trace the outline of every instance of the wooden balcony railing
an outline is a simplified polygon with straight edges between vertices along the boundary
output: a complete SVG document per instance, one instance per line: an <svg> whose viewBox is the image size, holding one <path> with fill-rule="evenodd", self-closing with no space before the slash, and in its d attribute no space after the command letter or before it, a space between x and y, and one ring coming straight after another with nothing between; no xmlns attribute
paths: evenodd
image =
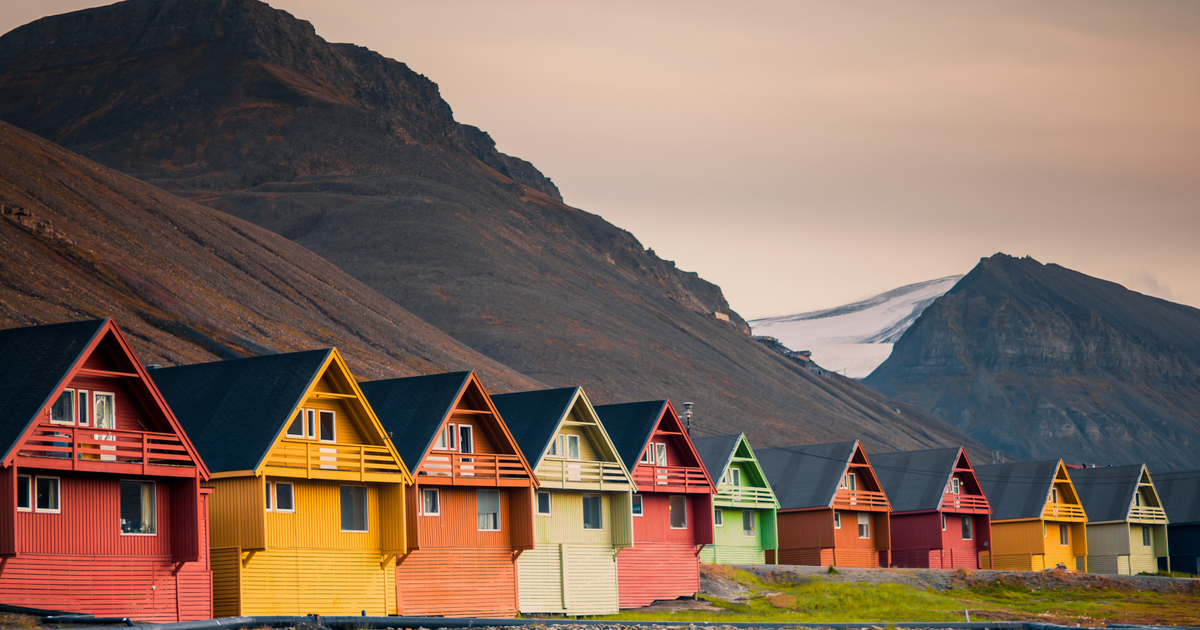
<svg viewBox="0 0 1200 630"><path fill-rule="evenodd" d="M1129 515L1130 520L1146 522L1144 521L1167 523L1167 518L1163 508L1146 506L1136 506L1131 508Z"/></svg>
<svg viewBox="0 0 1200 630"><path fill-rule="evenodd" d="M115 472L136 472L140 468L142 474L163 474L177 476L192 476L196 466L179 437L173 434L52 425L39 425L26 441L17 456L46 460L31 465L48 468L77 470L111 470ZM150 471L150 467L169 468L174 471Z"/></svg>
<svg viewBox="0 0 1200 630"><path fill-rule="evenodd" d="M833 508L838 509L884 511L888 510L889 506L885 494L881 492L838 490L833 501Z"/></svg>
<svg viewBox="0 0 1200 630"><path fill-rule="evenodd" d="M433 451L426 456L417 473L420 478L419 483L427 483L453 485L528 485L531 480L519 457L515 455L491 454L463 454L455 452Z"/></svg>
<svg viewBox="0 0 1200 630"><path fill-rule="evenodd" d="M394 481L403 474L402 469L386 447L379 446L326 443L303 440L283 439L272 451L266 463L267 473L271 475L310 478L346 479L363 481L376 480Z"/></svg>
<svg viewBox="0 0 1200 630"><path fill-rule="evenodd" d="M634 470L632 477L641 491L664 491L672 489L679 489L685 492L693 492L711 491L711 486L702 470L698 468L670 466L656 466L645 464L640 464Z"/></svg>
<svg viewBox="0 0 1200 630"><path fill-rule="evenodd" d="M940 508L948 510L966 510L986 512L991 508L987 501L983 496L946 493Z"/></svg>
<svg viewBox="0 0 1200 630"><path fill-rule="evenodd" d="M1081 505L1074 504L1054 503L1048 503L1043 512L1043 518L1049 518L1063 520L1071 520L1086 521L1086 515Z"/></svg>
<svg viewBox="0 0 1200 630"><path fill-rule="evenodd" d="M744 505L748 504L761 507L773 507L776 503L773 493L767 488L725 485L718 485L718 492L714 499L715 505L730 506L737 504Z"/></svg>
<svg viewBox="0 0 1200 630"><path fill-rule="evenodd" d="M580 484L602 488L607 485L628 487L628 480L619 464L607 462L554 459L544 459L535 472L541 485L547 485L551 487L562 487L568 484Z"/></svg>

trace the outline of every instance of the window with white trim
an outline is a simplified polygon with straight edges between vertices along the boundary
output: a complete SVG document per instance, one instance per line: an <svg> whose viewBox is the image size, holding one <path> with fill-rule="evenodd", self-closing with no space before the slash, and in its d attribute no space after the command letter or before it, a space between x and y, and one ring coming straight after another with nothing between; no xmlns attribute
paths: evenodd
<svg viewBox="0 0 1200 630"><path fill-rule="evenodd" d="M265 500L265 512L273 512L273 500L272 485L269 481L264 484Z"/></svg>
<svg viewBox="0 0 1200 630"><path fill-rule="evenodd" d="M552 457L559 457L561 452L560 444L563 436L559 435L554 437L551 441L547 452L547 456Z"/></svg>
<svg viewBox="0 0 1200 630"><path fill-rule="evenodd" d="M686 496L680 495L673 495L669 497L669 511L670 525L671 529L687 529L687 513L686 515L687 505Z"/></svg>
<svg viewBox="0 0 1200 630"><path fill-rule="evenodd" d="M100 429L116 429L115 416L115 394L108 392L93 392L92 398L93 402L94 426Z"/></svg>
<svg viewBox="0 0 1200 630"><path fill-rule="evenodd" d="M336 415L334 411L323 410L319 410L318 416L319 426L319 440L325 442L336 442Z"/></svg>
<svg viewBox="0 0 1200 630"><path fill-rule="evenodd" d="M639 494L631 494L631 511L633 516L638 517L643 516L643 497Z"/></svg>
<svg viewBox="0 0 1200 630"><path fill-rule="evenodd" d="M1059 524L1060 536L1060 545L1064 546L1068 546L1070 543L1069 526L1066 524Z"/></svg>
<svg viewBox="0 0 1200 630"><path fill-rule="evenodd" d="M342 532L368 532L368 489L364 486L340 486L340 506L341 528Z"/></svg>
<svg viewBox="0 0 1200 630"><path fill-rule="evenodd" d="M1146 547L1152 546L1151 535L1151 527L1144 525L1141 526L1142 540L1142 545Z"/></svg>
<svg viewBox="0 0 1200 630"><path fill-rule="evenodd" d="M154 482L123 480L120 483L120 522L122 535L156 535L156 487Z"/></svg>
<svg viewBox="0 0 1200 630"><path fill-rule="evenodd" d="M88 426L90 417L90 402L89 391L80 389L76 392L78 424L81 426Z"/></svg>
<svg viewBox="0 0 1200 630"><path fill-rule="evenodd" d="M537 494L537 514L543 516L550 516L552 513L552 500L551 493L547 491L539 491Z"/></svg>
<svg viewBox="0 0 1200 630"><path fill-rule="evenodd" d="M1051 503L1055 504L1059 503L1059 494L1057 488L1051 488Z"/></svg>
<svg viewBox="0 0 1200 630"><path fill-rule="evenodd" d="M741 487L741 470L738 468L729 468L730 478L730 484L736 487Z"/></svg>
<svg viewBox="0 0 1200 630"><path fill-rule="evenodd" d="M869 539L871 535L870 530L870 515L866 513L859 513L857 518L858 522L858 537L861 539Z"/></svg>
<svg viewBox="0 0 1200 630"><path fill-rule="evenodd" d="M31 511L32 507L31 497L32 497L31 487L32 483L32 477L28 475L18 475L17 480L17 507L18 511L23 511L27 512Z"/></svg>
<svg viewBox="0 0 1200 630"><path fill-rule="evenodd" d="M603 509L602 496L599 494L585 494L583 497L583 526L585 530L599 530L603 529Z"/></svg>
<svg viewBox="0 0 1200 630"><path fill-rule="evenodd" d="M275 511L285 513L295 513L295 504L294 485L289 482L276 482L272 484L275 491Z"/></svg>
<svg viewBox="0 0 1200 630"><path fill-rule="evenodd" d="M959 478L955 477L950 480L950 492L953 494L960 494L961 490L961 483Z"/></svg>
<svg viewBox="0 0 1200 630"><path fill-rule="evenodd" d="M755 512L752 510L744 510L742 513L742 527L744 536L751 537L755 536Z"/></svg>
<svg viewBox="0 0 1200 630"><path fill-rule="evenodd" d="M834 525L835 529L841 529L841 519L840 512L834 511Z"/></svg>
<svg viewBox="0 0 1200 630"><path fill-rule="evenodd" d="M642 456L638 463L654 464L654 454L655 445L654 443L650 443L642 454Z"/></svg>
<svg viewBox="0 0 1200 630"><path fill-rule="evenodd" d="M667 466L667 447L666 443L655 443L656 461L656 466Z"/></svg>
<svg viewBox="0 0 1200 630"><path fill-rule="evenodd" d="M51 413L50 422L57 424L67 424L71 425L75 424L75 389L64 389L58 398L51 407Z"/></svg>
<svg viewBox="0 0 1200 630"><path fill-rule="evenodd" d="M943 512L941 515L941 527L942 531L947 531L947 527L946 516Z"/></svg>
<svg viewBox="0 0 1200 630"><path fill-rule="evenodd" d="M307 409L305 412L307 431L306 436L309 439L316 439L317 434L316 421L316 409Z"/></svg>
<svg viewBox="0 0 1200 630"><path fill-rule="evenodd" d="M57 513L61 513L61 499L60 492L61 486L60 479L56 477L47 477L37 476L34 480L35 497L34 512Z"/></svg>
<svg viewBox="0 0 1200 630"><path fill-rule="evenodd" d="M565 436L566 442L566 457L570 460L581 460L580 435L568 434Z"/></svg>
<svg viewBox="0 0 1200 630"><path fill-rule="evenodd" d="M719 508L714 508L714 525L717 527L723 527L723 510Z"/></svg>
<svg viewBox="0 0 1200 630"><path fill-rule="evenodd" d="M306 437L305 426L305 420L306 410L302 409L297 413L296 417L286 430L286 436L294 438L302 439Z"/></svg>
<svg viewBox="0 0 1200 630"><path fill-rule="evenodd" d="M421 509L424 516L440 516L440 493L438 488L423 488L421 497L422 501Z"/></svg>
<svg viewBox="0 0 1200 630"><path fill-rule="evenodd" d="M483 531L500 531L500 504L499 491L491 490L477 490L477 506L478 530Z"/></svg>
<svg viewBox="0 0 1200 630"><path fill-rule="evenodd" d="M469 424L459 424L458 429L459 439L457 444L459 452L464 453L474 453L473 442L473 426Z"/></svg>
<svg viewBox="0 0 1200 630"><path fill-rule="evenodd" d="M973 535L972 528L972 518L969 516L961 516L961 524L962 540L971 540Z"/></svg>

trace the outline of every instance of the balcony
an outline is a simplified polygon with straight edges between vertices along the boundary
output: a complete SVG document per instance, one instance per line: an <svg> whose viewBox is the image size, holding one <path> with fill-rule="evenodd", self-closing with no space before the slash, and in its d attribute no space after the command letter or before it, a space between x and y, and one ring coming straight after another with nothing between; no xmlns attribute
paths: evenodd
<svg viewBox="0 0 1200 630"><path fill-rule="evenodd" d="M1129 515L1129 520L1134 522L1151 523L1167 523L1167 518L1164 510L1160 507L1140 506L1136 506L1131 508Z"/></svg>
<svg viewBox="0 0 1200 630"><path fill-rule="evenodd" d="M702 470L694 467L656 466L647 464L640 464L635 467L632 476L640 492L711 492L711 486Z"/></svg>
<svg viewBox="0 0 1200 630"><path fill-rule="evenodd" d="M173 434L103 429L45 424L37 427L18 452L19 466L64 470L91 471L160 476L191 477L196 476L196 466L179 437Z"/></svg>
<svg viewBox="0 0 1200 630"><path fill-rule="evenodd" d="M776 501L772 492L766 488L725 485L718 485L718 492L714 499L714 505L726 507L772 508L776 506Z"/></svg>
<svg viewBox="0 0 1200 630"><path fill-rule="evenodd" d="M990 513L990 506L985 497L978 495L968 495L947 493L944 496L941 506L942 510L959 512L982 513Z"/></svg>
<svg viewBox="0 0 1200 630"><path fill-rule="evenodd" d="M520 458L515 455L489 454L466 454L444 451L432 451L424 460L417 472L417 482L421 484L478 486L532 486L532 480Z"/></svg>
<svg viewBox="0 0 1200 630"><path fill-rule="evenodd" d="M553 459L544 459L535 472L541 488L551 488L598 490L629 490L629 481L619 464L606 462Z"/></svg>
<svg viewBox="0 0 1200 630"><path fill-rule="evenodd" d="M889 511L890 507L884 493L871 491L854 491L839 489L835 495L832 508L862 511Z"/></svg>
<svg viewBox="0 0 1200 630"><path fill-rule="evenodd" d="M284 439L272 450L266 463L265 474L276 476L312 479L331 479L336 480L398 482L403 479L403 470L386 447L363 445L351 445Z"/></svg>
<svg viewBox="0 0 1200 630"><path fill-rule="evenodd" d="M1043 519L1049 519L1086 522L1086 515L1081 505L1074 504L1054 503L1047 503L1042 516Z"/></svg>

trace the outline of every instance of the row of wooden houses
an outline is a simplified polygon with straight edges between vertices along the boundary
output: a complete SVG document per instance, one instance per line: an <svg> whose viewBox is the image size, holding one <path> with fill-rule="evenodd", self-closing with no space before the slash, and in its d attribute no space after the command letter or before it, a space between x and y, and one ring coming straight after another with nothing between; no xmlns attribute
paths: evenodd
<svg viewBox="0 0 1200 630"><path fill-rule="evenodd" d="M0 603L164 622L224 616L298 613L502 617L523 613L580 615L603 614L699 592L699 563L1041 569L1064 565L1075 570L1133 573L1169 566L1195 571L1200 519L1200 472L1151 476L1144 466L1071 469L1060 461L973 467L963 448L877 454L869 458L858 441L754 450L743 434L691 438L669 400L594 406L580 387L490 396L473 371L358 383L335 348L147 370L111 319L0 331ZM1180 506L1169 530L1163 497Z"/></svg>

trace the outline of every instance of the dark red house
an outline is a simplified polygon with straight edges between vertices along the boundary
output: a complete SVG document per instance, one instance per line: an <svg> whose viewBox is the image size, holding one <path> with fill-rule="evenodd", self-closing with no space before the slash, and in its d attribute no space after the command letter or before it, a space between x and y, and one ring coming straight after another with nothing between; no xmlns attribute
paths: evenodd
<svg viewBox="0 0 1200 630"><path fill-rule="evenodd" d="M153 622L171 622L212 617L211 575L207 555L207 491L200 486L210 475L121 332L110 319L0 330L0 602L11 605L124 617Z"/></svg>
<svg viewBox="0 0 1200 630"><path fill-rule="evenodd" d="M890 521L892 566L915 568L980 568L980 552L989 550L991 538L990 516L992 511L964 448L949 448L876 454L871 456L874 469L892 506Z"/></svg>
<svg viewBox="0 0 1200 630"><path fill-rule="evenodd" d="M621 609L646 606L654 601L693 595L700 591L699 554L704 545L713 543L713 494L717 490L669 400L599 406L595 408L636 485L632 500L634 545L620 550L617 557L618 596Z"/></svg>

